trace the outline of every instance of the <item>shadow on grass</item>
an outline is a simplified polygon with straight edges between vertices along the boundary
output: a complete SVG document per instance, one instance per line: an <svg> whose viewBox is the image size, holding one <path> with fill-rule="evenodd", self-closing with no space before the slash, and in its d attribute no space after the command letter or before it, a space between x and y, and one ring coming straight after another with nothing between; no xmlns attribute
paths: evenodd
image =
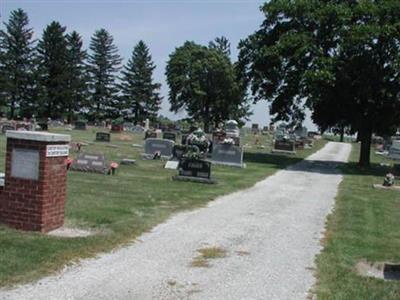
<svg viewBox="0 0 400 300"><path fill-rule="evenodd" d="M379 163L371 163L369 167L362 167L357 164L359 163L351 162L346 163L338 161L303 160L303 158L283 154L261 153L244 153L244 160L247 162L267 164L274 166L278 169L282 169L287 168L292 171L307 172L325 174L337 174L341 173L345 175L354 175L377 176L383 177L386 173L391 172L395 174L400 175L398 170L388 166L377 164Z"/></svg>

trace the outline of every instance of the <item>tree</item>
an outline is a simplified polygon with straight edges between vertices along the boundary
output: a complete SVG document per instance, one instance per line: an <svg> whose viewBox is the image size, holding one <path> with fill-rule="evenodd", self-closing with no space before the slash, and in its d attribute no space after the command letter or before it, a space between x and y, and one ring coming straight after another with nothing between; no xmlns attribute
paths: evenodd
<svg viewBox="0 0 400 300"><path fill-rule="evenodd" d="M313 120L321 127L350 127L353 132L358 132L361 142L359 165L369 165L370 159L371 133L389 133L395 126L400 124L400 103L399 92L400 88L399 41L400 2L395 0L377 1L341 1L335 0L319 1L315 0L305 1L297 0L291 1L271 0L261 8L266 17L259 30L240 43L240 69L256 100L265 99L272 102L271 112L278 119L300 119L304 107L311 108Z"/></svg>
<svg viewBox="0 0 400 300"><path fill-rule="evenodd" d="M226 37L222 36L214 39L214 41L210 41L209 44L209 48L216 49L220 50L221 51L227 56L229 57L231 55L230 44L229 40Z"/></svg>
<svg viewBox="0 0 400 300"><path fill-rule="evenodd" d="M9 118L13 119L16 115L16 109L21 107L23 109L27 107L33 100L32 94L33 84L33 60L34 56L33 45L35 41L33 39L33 30L29 27L29 19L26 13L22 9L18 9L11 12L8 23L5 23L5 29L0 31L0 46L2 50L0 54L0 72L2 75L0 80L1 92L0 96L4 105L9 106Z"/></svg>
<svg viewBox="0 0 400 300"><path fill-rule="evenodd" d="M135 46L131 57L125 66L122 72L122 77L120 86L124 105L123 106L133 113L133 118L135 123L139 123L148 118L155 120L161 104L161 98L158 92L162 84L157 83L153 83L153 73L155 66L153 62L147 46L143 41L139 41L137 45Z"/></svg>
<svg viewBox="0 0 400 300"><path fill-rule="evenodd" d="M67 106L69 93L67 84L69 76L68 70L67 51L67 43L65 33L66 28L56 21L54 21L46 27L43 32L42 39L39 41L37 49L38 53L38 68L39 94L41 101L41 105L39 115L46 118L61 118L64 114L64 110Z"/></svg>
<svg viewBox="0 0 400 300"><path fill-rule="evenodd" d="M81 36L75 31L74 31L66 36L67 44L67 55L68 77L67 83L68 101L66 104L68 120L70 124L75 114L87 106L86 100L88 95L87 85L88 83L88 76L87 67L85 61L87 59L87 55L86 51L82 49L83 45Z"/></svg>
<svg viewBox="0 0 400 300"><path fill-rule="evenodd" d="M89 111L91 119L96 120L102 120L107 117L116 117L119 113L116 108L118 108L119 104L117 93L118 92L115 81L117 72L120 70L120 65L122 60L118 53L118 49L113 43L113 37L104 29L100 29L95 32L90 43L90 47L91 53L89 57L90 84L91 100Z"/></svg>
<svg viewBox="0 0 400 300"><path fill-rule="evenodd" d="M244 92L236 79L236 72L228 57L219 50L195 44L194 42L186 42L184 45L176 49L170 56L166 70L167 82L170 88L169 95L169 99L171 106L170 110L176 112L185 109L190 117L197 121L202 121L207 132L210 128L211 124L217 125L221 122L231 118L239 118L246 114L238 114L244 111L247 104Z"/></svg>

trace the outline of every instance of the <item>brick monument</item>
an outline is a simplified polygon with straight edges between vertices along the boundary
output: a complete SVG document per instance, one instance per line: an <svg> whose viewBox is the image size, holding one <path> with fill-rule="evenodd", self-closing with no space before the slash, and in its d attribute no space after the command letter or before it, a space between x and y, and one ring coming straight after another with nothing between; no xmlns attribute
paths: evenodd
<svg viewBox="0 0 400 300"><path fill-rule="evenodd" d="M6 164L4 186L0 186L0 222L14 228L23 230L47 232L63 225L65 205L67 175L66 162L69 152L70 136L43 132L11 131L6 132L7 141Z"/></svg>

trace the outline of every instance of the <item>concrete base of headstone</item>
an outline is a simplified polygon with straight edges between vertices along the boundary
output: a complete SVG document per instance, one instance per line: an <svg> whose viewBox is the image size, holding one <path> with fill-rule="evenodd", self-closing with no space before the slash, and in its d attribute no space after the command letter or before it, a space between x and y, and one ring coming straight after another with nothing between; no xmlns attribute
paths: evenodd
<svg viewBox="0 0 400 300"><path fill-rule="evenodd" d="M280 149L272 149L271 152L277 154L281 153L284 154L290 154L295 155L296 153L296 151L278 150Z"/></svg>
<svg viewBox="0 0 400 300"><path fill-rule="evenodd" d="M177 175L172 177L172 179L176 181L180 181L193 182L207 184L216 184L217 182L216 180L212 179L202 178L196 177L184 176Z"/></svg>
<svg viewBox="0 0 400 300"><path fill-rule="evenodd" d="M395 186L397 185L391 186L385 186L381 184L375 184L372 186L376 189L392 190L396 191L400 191L400 186Z"/></svg>
<svg viewBox="0 0 400 300"><path fill-rule="evenodd" d="M248 166L244 163L240 164L225 162L213 161L211 161L213 165L217 165L233 167L240 168L245 168Z"/></svg>
<svg viewBox="0 0 400 300"><path fill-rule="evenodd" d="M120 163L122 165L132 165L136 164L136 160L132 159L130 159L124 158L126 159L122 159Z"/></svg>
<svg viewBox="0 0 400 300"><path fill-rule="evenodd" d="M143 153L141 155L142 159L147 160L152 160L154 159L154 155ZM171 156L161 156L160 159L164 161L167 161L171 159L173 157Z"/></svg>

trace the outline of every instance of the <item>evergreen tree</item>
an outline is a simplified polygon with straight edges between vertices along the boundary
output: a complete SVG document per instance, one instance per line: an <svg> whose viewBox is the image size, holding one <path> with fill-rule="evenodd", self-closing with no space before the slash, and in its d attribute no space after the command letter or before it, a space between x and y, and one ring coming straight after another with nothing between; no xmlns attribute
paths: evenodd
<svg viewBox="0 0 400 300"><path fill-rule="evenodd" d="M45 28L41 39L38 44L38 64L39 94L41 101L40 117L45 117L58 118L63 116L64 110L67 106L69 93L67 84L69 75L68 73L67 50L67 43L65 33L66 28L60 25L60 23L54 21Z"/></svg>
<svg viewBox="0 0 400 300"><path fill-rule="evenodd" d="M104 29L100 29L95 32L91 40L90 46L91 54L89 58L90 84L91 98L91 103L89 109L90 118L94 120L101 120L107 117L114 117L118 116L120 107L115 80L116 80L116 74L120 69L120 65L122 60L118 53L118 49L113 43L113 37Z"/></svg>
<svg viewBox="0 0 400 300"><path fill-rule="evenodd" d="M158 111L160 110L161 98L158 92L161 86L159 83L153 83L153 78L152 78L155 67L150 54L149 49L143 41L139 41L132 52L132 56L125 66L122 72L122 81L120 86L122 94L122 98L124 105L133 115L134 122L139 123L148 118L154 120L157 116Z"/></svg>
<svg viewBox="0 0 400 300"><path fill-rule="evenodd" d="M9 112L8 116L12 119L16 116L16 108L17 110L20 106L23 110L32 104L33 99L32 95L33 83L33 60L34 56L33 45L33 30L28 27L29 21L27 14L21 9L11 11L11 14L8 23L5 23L5 29L0 31L0 46L2 49L0 55L1 62L0 67L1 79L0 77L1 94L0 92L1 102L9 108ZM24 112L27 114L33 113L31 112Z"/></svg>
<svg viewBox="0 0 400 300"><path fill-rule="evenodd" d="M228 39L226 37L222 36L214 39L214 41L210 41L209 44L209 48L220 50L222 52L227 56L229 57L231 53L230 47L230 43Z"/></svg>
<svg viewBox="0 0 400 300"><path fill-rule="evenodd" d="M87 55L86 51L82 49L83 44L81 36L75 31L74 31L66 36L67 44L67 55L68 77L67 85L68 97L68 101L66 104L68 123L71 123L75 114L87 106L86 100L88 95L87 85L88 83L88 76L87 67L84 61L87 59Z"/></svg>

